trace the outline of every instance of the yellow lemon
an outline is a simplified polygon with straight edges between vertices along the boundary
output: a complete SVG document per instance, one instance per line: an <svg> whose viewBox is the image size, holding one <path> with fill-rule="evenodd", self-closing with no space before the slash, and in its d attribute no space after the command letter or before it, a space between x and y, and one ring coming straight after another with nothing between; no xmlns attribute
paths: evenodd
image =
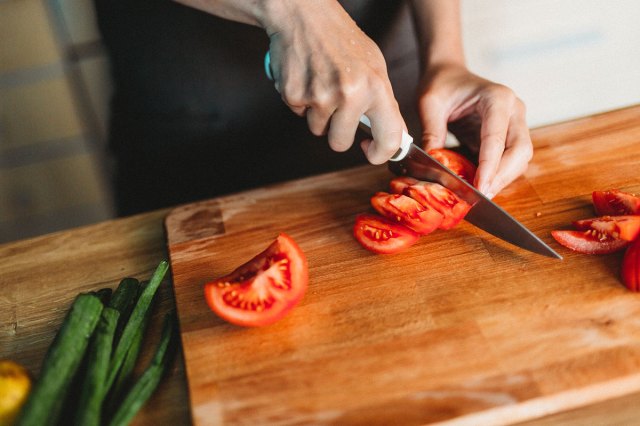
<svg viewBox="0 0 640 426"><path fill-rule="evenodd" d="M12 425L20 409L26 400L31 388L31 379L29 374L25 368L18 364L10 360L0 360L0 426L5 426Z"/></svg>

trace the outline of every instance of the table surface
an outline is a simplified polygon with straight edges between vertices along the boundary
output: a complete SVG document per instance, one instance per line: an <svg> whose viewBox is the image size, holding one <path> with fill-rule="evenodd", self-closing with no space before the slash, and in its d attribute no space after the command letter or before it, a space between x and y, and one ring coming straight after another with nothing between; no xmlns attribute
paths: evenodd
<svg viewBox="0 0 640 426"><path fill-rule="evenodd" d="M0 245L0 358L11 358L20 362L37 375L44 354L61 322L66 310L78 292L116 286L122 277L129 276L148 278L159 261L168 258L166 238L163 223L169 210L161 210L21 241ZM157 391L135 419L134 424L188 424L191 420L183 359L178 357L174 366ZM637 403L640 393L636 393L522 423L527 425L564 424L576 425L591 424L615 425L632 423L640 414L640 407ZM547 143L550 137L556 135L573 139L586 139L595 133L601 134L622 125L629 131L640 134L640 106L638 106L532 130L532 136L536 149ZM161 286L158 305L151 324L150 339L143 352L141 366L150 358L155 346L154 337L158 335L162 316L175 305L171 283L168 278ZM545 161L535 157L532 164L535 170L535 161Z"/></svg>

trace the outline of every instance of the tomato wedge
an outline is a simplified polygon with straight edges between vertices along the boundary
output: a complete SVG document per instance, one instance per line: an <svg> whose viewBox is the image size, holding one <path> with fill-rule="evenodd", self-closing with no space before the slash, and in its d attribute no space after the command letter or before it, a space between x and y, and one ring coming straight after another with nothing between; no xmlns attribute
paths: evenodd
<svg viewBox="0 0 640 426"><path fill-rule="evenodd" d="M433 149L428 151L428 154L456 174L470 183L473 183L476 171L476 166L469 160L457 152L443 148L439 149Z"/></svg>
<svg viewBox="0 0 640 426"><path fill-rule="evenodd" d="M412 177L406 176L401 176L395 178L390 181L390 189L392 193L403 194L407 188L411 186L420 182L419 180Z"/></svg>
<svg viewBox="0 0 640 426"><path fill-rule="evenodd" d="M640 215L640 197L632 194L614 189L606 191L594 191L592 194L592 198L595 209L598 215Z"/></svg>
<svg viewBox="0 0 640 426"><path fill-rule="evenodd" d="M637 239L627 250L623 258L621 271L621 275L623 282L628 289L632 291L640 291L640 239Z"/></svg>
<svg viewBox="0 0 640 426"><path fill-rule="evenodd" d="M561 230L556 230L551 232L555 240L562 245L574 251L585 254L607 254L622 250L630 244L629 241L613 238L606 238L602 240L595 236L589 231Z"/></svg>
<svg viewBox="0 0 640 426"><path fill-rule="evenodd" d="M604 216L596 218L579 220L572 222L577 230L590 232L592 236L599 240L612 239L621 239L627 241L634 241L640 234L640 215L628 215L624 216Z"/></svg>
<svg viewBox="0 0 640 426"><path fill-rule="evenodd" d="M409 228L378 215L366 214L361 214L356 217L356 221L353 230L354 236L359 243L365 248L373 252L383 254L393 254L404 250L414 244L419 239L419 235Z"/></svg>
<svg viewBox="0 0 640 426"><path fill-rule="evenodd" d="M262 326L272 324L285 316L302 298L308 286L308 269L306 256L290 236L281 233L269 247L249 261L239 267L230 274L205 284L205 298L210 308L220 317L231 323L242 326Z"/></svg>
<svg viewBox="0 0 640 426"><path fill-rule="evenodd" d="M424 206L415 200L407 196L400 194L391 194L384 192L377 192L371 199L372 206L382 215L392 220L402 224L422 235L426 235L437 229L443 220L443 216L433 208L428 206Z"/></svg>
<svg viewBox="0 0 640 426"><path fill-rule="evenodd" d="M440 229L447 230L452 228L460 222L471 208L471 205L461 199L454 193L448 189L437 183L425 182L420 182L410 186L405 191L406 194L423 205L429 205L443 215L443 220L439 227Z"/></svg>

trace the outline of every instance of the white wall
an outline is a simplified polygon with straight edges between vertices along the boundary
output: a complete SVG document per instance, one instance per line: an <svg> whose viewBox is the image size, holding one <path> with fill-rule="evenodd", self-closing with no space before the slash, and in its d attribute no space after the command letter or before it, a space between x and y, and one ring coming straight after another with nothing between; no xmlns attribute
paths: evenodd
<svg viewBox="0 0 640 426"><path fill-rule="evenodd" d="M510 86L527 104L529 126L537 126L640 103L640 0L462 0L463 32L467 62L473 71L483 76Z"/></svg>

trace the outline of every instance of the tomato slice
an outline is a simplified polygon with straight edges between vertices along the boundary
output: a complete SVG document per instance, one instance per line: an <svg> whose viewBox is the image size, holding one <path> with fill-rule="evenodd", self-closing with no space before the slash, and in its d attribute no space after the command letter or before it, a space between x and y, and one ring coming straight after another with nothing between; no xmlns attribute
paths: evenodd
<svg viewBox="0 0 640 426"><path fill-rule="evenodd" d="M372 252L383 254L393 254L404 250L414 244L419 238L419 234L404 226L381 216L368 214L361 214L356 217L356 221L353 230L354 236L361 245Z"/></svg>
<svg viewBox="0 0 640 426"><path fill-rule="evenodd" d="M632 194L614 189L606 191L594 191L592 194L592 198L595 209L598 215L640 215L640 197Z"/></svg>
<svg viewBox="0 0 640 426"><path fill-rule="evenodd" d="M555 240L562 245L576 252L587 254L607 254L622 250L630 244L629 242L621 239L610 238L606 238L602 240L595 236L589 231L559 230L551 231L551 233Z"/></svg>
<svg viewBox="0 0 640 426"><path fill-rule="evenodd" d="M272 324L285 316L302 298L308 286L308 267L305 255L292 238L282 232L269 247L246 263L240 266L230 274L205 284L205 298L210 308L220 317L231 323L242 326L262 326Z"/></svg>
<svg viewBox="0 0 640 426"><path fill-rule="evenodd" d="M405 191L406 194L423 205L429 205L443 215L443 220L439 227L440 229L447 230L452 228L460 222L471 208L470 204L460 198L454 193L448 189L437 183L427 182L420 182L410 186Z"/></svg>
<svg viewBox="0 0 640 426"><path fill-rule="evenodd" d="M392 193L403 194L407 188L411 186L420 182L419 180L412 177L406 176L401 176L395 178L390 181L390 189Z"/></svg>
<svg viewBox="0 0 640 426"><path fill-rule="evenodd" d="M470 183L473 183L476 171L476 166L469 160L457 152L443 148L439 149L433 149L428 151L428 154L456 174Z"/></svg>
<svg viewBox="0 0 640 426"><path fill-rule="evenodd" d="M383 192L377 192L371 199L371 203L375 210L384 216L392 220L402 224L423 235L428 234L437 229L444 217L436 210L428 206L424 206L415 200L402 194L391 194Z"/></svg>
<svg viewBox="0 0 640 426"><path fill-rule="evenodd" d="M628 241L634 241L640 234L640 215L628 215L624 216L604 216L596 218L574 221L573 223L577 230L590 232L597 240L613 239L617 238Z"/></svg>
<svg viewBox="0 0 640 426"><path fill-rule="evenodd" d="M640 291L640 239L637 240L631 245L627 249L623 258L621 272L622 281L629 290L634 291Z"/></svg>

